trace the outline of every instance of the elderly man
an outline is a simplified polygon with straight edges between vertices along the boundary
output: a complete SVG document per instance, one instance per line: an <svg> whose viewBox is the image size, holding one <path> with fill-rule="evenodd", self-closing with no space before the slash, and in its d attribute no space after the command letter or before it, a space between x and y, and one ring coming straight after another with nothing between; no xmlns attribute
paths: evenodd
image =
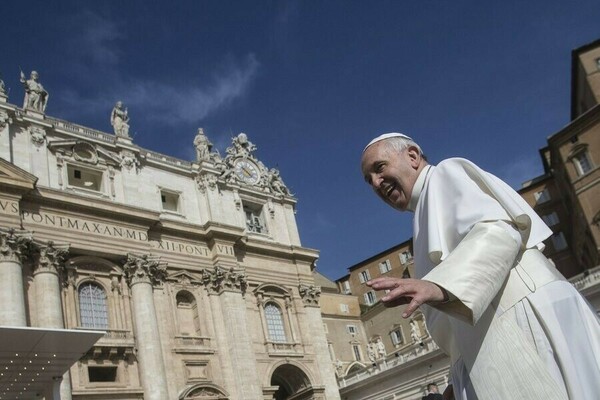
<svg viewBox="0 0 600 400"><path fill-rule="evenodd" d="M425 315L429 332L440 348L450 356L454 394L457 399L597 399L600 392L600 323L589 305L542 254L543 242L552 232L521 197L502 181L465 159L447 159L434 166L428 164L419 146L408 136L396 133L382 135L370 142L363 152L361 165L364 178L382 200L398 211L414 211L414 243L416 279L378 278L367 283L376 290L391 290L381 299L386 306L408 305L401 316L408 319L419 306Z"/></svg>

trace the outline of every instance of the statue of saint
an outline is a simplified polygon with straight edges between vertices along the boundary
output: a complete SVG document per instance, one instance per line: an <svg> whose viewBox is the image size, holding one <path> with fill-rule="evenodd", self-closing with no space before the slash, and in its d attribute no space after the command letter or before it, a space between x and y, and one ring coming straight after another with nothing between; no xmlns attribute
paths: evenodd
<svg viewBox="0 0 600 400"><path fill-rule="evenodd" d="M36 71L32 71L30 75L30 79L26 79L25 74L21 70L20 81L24 85L25 93L23 109L28 108L44 113L46 108L49 95L42 85L39 81L39 75Z"/></svg>
<svg viewBox="0 0 600 400"><path fill-rule="evenodd" d="M129 121L128 110L123 105L122 101L117 101L111 113L111 124L113 127L115 135L121 137L129 138Z"/></svg>
<svg viewBox="0 0 600 400"><path fill-rule="evenodd" d="M384 343L383 342L381 339L382 338L378 338L376 343L379 356L384 359L387 354Z"/></svg>
<svg viewBox="0 0 600 400"><path fill-rule="evenodd" d="M271 168L268 172L266 177L267 181L267 185L271 190L271 192L276 194L283 195L287 195L291 194L283 182L280 176L279 170L275 168Z"/></svg>
<svg viewBox="0 0 600 400"><path fill-rule="evenodd" d="M196 149L197 161L201 161L210 160L210 154L213 146L204 133L202 128L199 128L196 136L194 139L193 143Z"/></svg>
<svg viewBox="0 0 600 400"><path fill-rule="evenodd" d="M367 345L367 349L368 357L372 364L373 363L374 363L376 359L375 345L374 343L370 343Z"/></svg>
<svg viewBox="0 0 600 400"><path fill-rule="evenodd" d="M411 337L413 341L413 342L417 343L422 344L422 340L421 340L419 332L419 329L415 320L411 320L410 323L411 333Z"/></svg>
<svg viewBox="0 0 600 400"><path fill-rule="evenodd" d="M0 78L0 95L6 95L6 92L5 85L4 81Z"/></svg>

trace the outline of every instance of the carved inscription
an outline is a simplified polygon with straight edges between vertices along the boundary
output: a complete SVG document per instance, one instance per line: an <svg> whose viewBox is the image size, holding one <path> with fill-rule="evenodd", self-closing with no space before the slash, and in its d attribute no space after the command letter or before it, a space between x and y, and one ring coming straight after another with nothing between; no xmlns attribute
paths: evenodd
<svg viewBox="0 0 600 400"><path fill-rule="evenodd" d="M4 200L0 199L0 213L5 214L14 215L18 215L19 213L19 207L17 202L8 200Z"/></svg>

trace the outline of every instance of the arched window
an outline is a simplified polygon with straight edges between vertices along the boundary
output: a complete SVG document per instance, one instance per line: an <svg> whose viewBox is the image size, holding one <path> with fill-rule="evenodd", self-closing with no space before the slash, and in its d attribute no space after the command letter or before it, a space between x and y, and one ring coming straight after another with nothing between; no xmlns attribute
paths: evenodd
<svg viewBox="0 0 600 400"><path fill-rule="evenodd" d="M269 339L274 342L283 343L287 342L284 326L282 315L280 308L276 305L272 303L268 303L264 308L265 316L267 324Z"/></svg>
<svg viewBox="0 0 600 400"><path fill-rule="evenodd" d="M179 327L180 335L189 335L194 336L199 334L199 326L200 326L196 300L192 294L186 291L181 291L176 295L177 311L177 316Z"/></svg>
<svg viewBox="0 0 600 400"><path fill-rule="evenodd" d="M83 283L79 289L79 304L81 323L81 327L96 329L108 329L108 312L107 308L106 295L104 291L99 285L92 283Z"/></svg>

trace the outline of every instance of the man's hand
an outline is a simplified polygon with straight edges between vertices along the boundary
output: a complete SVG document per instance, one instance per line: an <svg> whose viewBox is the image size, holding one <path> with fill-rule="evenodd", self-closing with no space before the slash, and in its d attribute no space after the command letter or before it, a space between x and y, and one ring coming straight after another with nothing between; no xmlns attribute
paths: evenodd
<svg viewBox="0 0 600 400"><path fill-rule="evenodd" d="M418 307L423 304L433 302L441 302L447 300L447 294L437 285L427 281L416 279L407 279L388 277L380 277L367 282L367 285L376 290L391 290L381 300L386 307L393 307L404 304L408 304L402 315L403 318L409 318Z"/></svg>

